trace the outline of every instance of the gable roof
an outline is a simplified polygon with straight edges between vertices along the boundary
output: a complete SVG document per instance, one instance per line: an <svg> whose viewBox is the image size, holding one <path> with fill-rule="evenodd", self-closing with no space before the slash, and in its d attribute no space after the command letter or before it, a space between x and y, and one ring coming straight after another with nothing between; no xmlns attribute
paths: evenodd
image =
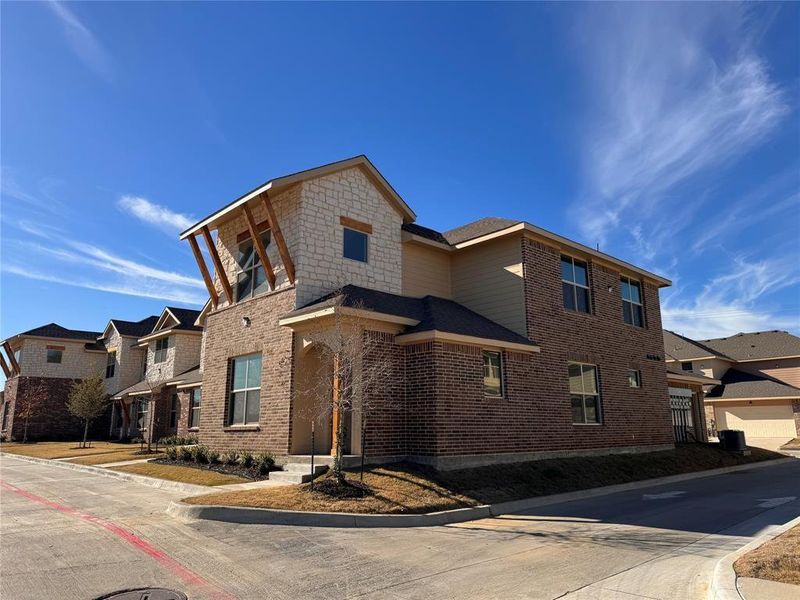
<svg viewBox="0 0 800 600"><path fill-rule="evenodd" d="M457 244L508 228L521 222L522 221L498 217L485 217L445 232L443 234L449 243L453 245Z"/></svg>
<svg viewBox="0 0 800 600"><path fill-rule="evenodd" d="M729 399L768 398L800 398L800 389L794 387L766 376L746 372L731 368L721 377L721 384L715 387L706 395L707 399L725 400Z"/></svg>
<svg viewBox="0 0 800 600"><path fill-rule="evenodd" d="M739 362L760 360L774 358L796 357L800 356L800 337L792 335L785 331L774 330L770 331L747 333L739 333L734 336L704 340L699 342Z"/></svg>
<svg viewBox="0 0 800 600"><path fill-rule="evenodd" d="M695 359L719 357L723 359L730 360L728 356L703 344L671 331L664 329L663 334L665 354L670 358L679 361L697 360Z"/></svg>
<svg viewBox="0 0 800 600"><path fill-rule="evenodd" d="M449 246L449 243L442 233L427 227L422 226L415 223L404 223L402 226L402 230L414 235L442 244Z"/></svg>
<svg viewBox="0 0 800 600"><path fill-rule="evenodd" d="M152 331L152 330L159 318L157 315L152 315L138 321L129 321L117 319L111 319L110 322L121 336L140 337Z"/></svg>
<svg viewBox="0 0 800 600"><path fill-rule="evenodd" d="M403 222L411 222L416 219L416 215L413 211L365 155L361 154L357 156L272 179L246 193L203 219L182 232L179 237L182 240L195 233L205 226L214 227L216 223L220 222L233 210L266 192L278 193L297 183L321 177L340 171L354 167L359 167L365 170L367 174L376 186L384 193L391 203L403 216Z"/></svg>
<svg viewBox="0 0 800 600"><path fill-rule="evenodd" d="M194 324L200 314L201 311L197 310L173 307L166 307L165 310L170 312L171 315L178 321L178 325L172 328L178 330L202 331L203 327Z"/></svg>
<svg viewBox="0 0 800 600"><path fill-rule="evenodd" d="M418 298L404 296L352 285L347 285L339 290L321 297L299 309L285 315L285 319L311 314L326 308L344 307L400 317L408 320L408 328L402 335L432 331L436 331L497 341L537 348L536 344L527 338L453 301L433 296Z"/></svg>
<svg viewBox="0 0 800 600"><path fill-rule="evenodd" d="M85 340L94 343L101 334L100 332L68 329L55 323L50 323L24 332L13 337L24 336L31 336L64 339Z"/></svg>

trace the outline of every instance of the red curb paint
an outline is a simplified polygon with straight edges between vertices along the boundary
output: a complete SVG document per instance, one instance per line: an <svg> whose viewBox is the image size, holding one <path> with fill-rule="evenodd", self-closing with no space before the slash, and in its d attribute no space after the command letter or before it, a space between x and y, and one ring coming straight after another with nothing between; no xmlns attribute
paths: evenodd
<svg viewBox="0 0 800 600"><path fill-rule="evenodd" d="M216 588L201 576L184 566L173 558L136 535L113 523L92 515L78 511L68 506L57 503L0 480L0 488L9 491L52 509L70 516L101 527L112 533L134 547L153 558L167 570L186 584L193 587L202 589L204 593L218 600L236 600L230 594Z"/></svg>

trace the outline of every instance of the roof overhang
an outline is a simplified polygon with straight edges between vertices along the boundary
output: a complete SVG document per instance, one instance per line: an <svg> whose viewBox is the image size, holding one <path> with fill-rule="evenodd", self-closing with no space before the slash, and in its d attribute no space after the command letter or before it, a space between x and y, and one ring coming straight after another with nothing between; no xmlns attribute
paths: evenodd
<svg viewBox="0 0 800 600"><path fill-rule="evenodd" d="M505 341L445 332L437 330L431 330L429 331L417 332L395 336L396 343L400 345L406 345L429 341L444 341L484 347L487 348L501 348L520 352L537 353L542 349L537 345L531 345Z"/></svg>
<svg viewBox="0 0 800 600"><path fill-rule="evenodd" d="M688 374L678 374L667 372L667 377L668 381L673 381L699 384L704 385L717 385L722 384L720 380L703 376Z"/></svg>
<svg viewBox="0 0 800 600"><path fill-rule="evenodd" d="M415 326L420 322L414 319L386 313L382 313L364 309L340 306L331 306L320 309L282 318L278 322L279 325L288 327L326 317L339 315L385 322L406 326Z"/></svg>
<svg viewBox="0 0 800 600"><path fill-rule="evenodd" d="M199 382L184 383L180 383L176 385L177 390L178 389L187 389L191 388L200 387L202 386L202 381L197 381ZM175 385L174 383L171 385Z"/></svg>
<svg viewBox="0 0 800 600"><path fill-rule="evenodd" d="M413 243L430 247L447 252L451 252L455 251L455 247L420 236L406 231L401 231L401 242Z"/></svg>
<svg viewBox="0 0 800 600"><path fill-rule="evenodd" d="M755 397L731 398L705 397L705 401L710 403L725 402L739 402L762 401L790 401L800 399L800 394L797 396L788 396L766 397Z"/></svg>
<svg viewBox="0 0 800 600"><path fill-rule="evenodd" d="M312 179L322 177L336 172L355 167L360 167L373 182L385 195L391 204L401 215L406 223L416 221L416 215L378 170L374 166L364 154L351 158L274 179L267 182L238 198L221 209L211 214L182 232L179 237L182 240L200 231L204 226L213 229L219 224L231 218L238 208L265 193L270 195L279 193L295 184Z"/></svg>
<svg viewBox="0 0 800 600"><path fill-rule="evenodd" d="M677 359L675 358L670 358L665 360L666 363L676 362L680 363L701 360L708 360L717 359L722 360L727 362L731 362L730 360L722 358L718 356L712 355L708 355L706 356L702 356L698 357Z"/></svg>
<svg viewBox="0 0 800 600"><path fill-rule="evenodd" d="M789 355L785 356L779 356L762 358L744 359L734 361L737 363L742 363L757 362L778 360L795 359L800 358L800 355Z"/></svg>
<svg viewBox="0 0 800 600"><path fill-rule="evenodd" d="M150 341L165 337L172 335L202 335L203 331L170 328L158 331L147 335L138 339L138 346L146 345Z"/></svg>
<svg viewBox="0 0 800 600"><path fill-rule="evenodd" d="M660 287L668 287L673 283L665 278L604 253L549 231L526 222L520 222L509 227L455 244L455 249L461 249L490 241L502 237L520 233L546 242L567 251L576 251L584 255L612 265L617 268L632 273L656 283Z"/></svg>

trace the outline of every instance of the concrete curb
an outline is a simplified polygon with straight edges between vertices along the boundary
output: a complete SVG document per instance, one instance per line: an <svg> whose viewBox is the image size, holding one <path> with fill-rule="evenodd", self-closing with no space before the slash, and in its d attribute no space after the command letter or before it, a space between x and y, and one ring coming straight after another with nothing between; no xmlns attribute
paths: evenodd
<svg viewBox="0 0 800 600"><path fill-rule="evenodd" d="M797 517L766 534L760 536L744 546L720 559L715 567L708 593L708 600L740 600L744 598L739 591L737 584L738 577L735 572L733 565L740 557L757 548L795 526L800 524L800 517Z"/></svg>
<svg viewBox="0 0 800 600"><path fill-rule="evenodd" d="M37 464L42 464L79 471L87 472L107 477L119 479L160 489L173 490L193 494L205 494L213 491L214 487L203 486L165 480L139 475L110 470L105 468L87 465L83 465L51 459L45 459L7 453L0 453L1 458L13 458Z"/></svg>
<svg viewBox="0 0 800 600"><path fill-rule="evenodd" d="M213 505L193 505L178 501L171 502L166 512L178 520L188 521L198 519L247 524L263 524L326 527L412 527L435 526L481 519L548 505L607 495L615 493L724 474L743 470L787 463L796 459L787 457L780 459L645 480L540 497L529 498L521 500L433 513L406 515L386 514L334 513L309 512Z"/></svg>

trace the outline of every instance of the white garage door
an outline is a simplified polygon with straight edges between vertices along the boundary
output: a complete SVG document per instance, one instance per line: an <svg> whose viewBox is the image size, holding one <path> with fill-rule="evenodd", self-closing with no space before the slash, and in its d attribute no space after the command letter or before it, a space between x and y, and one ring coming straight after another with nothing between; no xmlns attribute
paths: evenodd
<svg viewBox="0 0 800 600"><path fill-rule="evenodd" d="M796 433L791 403L780 405L766 405L762 406L756 405L740 407L727 407L718 404L715 409L717 420L717 430L732 429L744 431L747 438L777 437L794 438Z"/></svg>

